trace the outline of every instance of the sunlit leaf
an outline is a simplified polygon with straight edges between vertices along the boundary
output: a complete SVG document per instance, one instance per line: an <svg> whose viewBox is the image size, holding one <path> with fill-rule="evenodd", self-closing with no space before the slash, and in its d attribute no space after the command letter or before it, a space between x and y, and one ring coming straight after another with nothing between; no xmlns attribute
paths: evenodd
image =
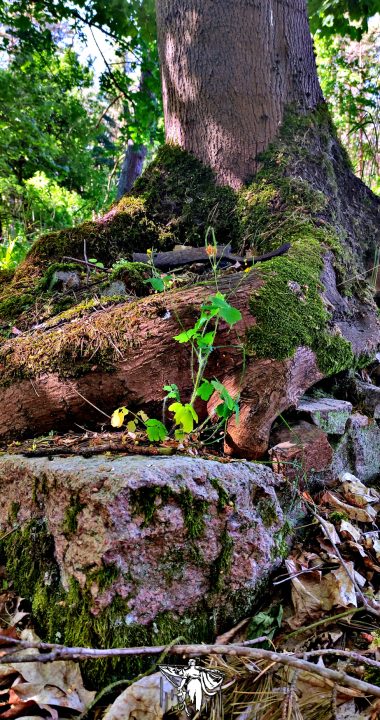
<svg viewBox="0 0 380 720"><path fill-rule="evenodd" d="M128 414L129 412L127 408L123 407L116 409L113 413L111 417L111 423L112 427L116 428L120 428L123 424L125 418Z"/></svg>
<svg viewBox="0 0 380 720"><path fill-rule="evenodd" d="M184 404L177 402L169 406L169 411L174 412L174 420L175 424L181 426L182 430L186 433L190 433L194 428L194 420L197 424L198 420L198 416L193 407L189 404Z"/></svg>

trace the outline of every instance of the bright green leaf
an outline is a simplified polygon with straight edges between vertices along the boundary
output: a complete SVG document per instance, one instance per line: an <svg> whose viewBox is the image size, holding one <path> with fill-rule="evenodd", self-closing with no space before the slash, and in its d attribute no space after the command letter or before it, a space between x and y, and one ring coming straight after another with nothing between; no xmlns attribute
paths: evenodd
<svg viewBox="0 0 380 720"><path fill-rule="evenodd" d="M207 380L203 380L202 384L200 386L197 391L197 395L203 400L207 402L210 398L214 391L214 387L212 383Z"/></svg>
<svg viewBox="0 0 380 720"><path fill-rule="evenodd" d="M153 442L158 442L163 440L167 437L168 433L166 428L164 424L160 421L156 419L149 419L146 423L146 428L148 439Z"/></svg>

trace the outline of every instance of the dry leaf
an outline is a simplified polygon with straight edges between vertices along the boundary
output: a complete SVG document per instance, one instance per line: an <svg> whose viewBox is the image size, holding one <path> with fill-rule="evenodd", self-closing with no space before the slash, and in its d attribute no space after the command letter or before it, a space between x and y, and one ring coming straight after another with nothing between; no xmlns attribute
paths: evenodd
<svg viewBox="0 0 380 720"><path fill-rule="evenodd" d="M355 479L349 481L343 482L342 486L341 486L346 499L351 503L359 507L365 507L367 504L379 502L380 496L378 492L374 488L370 488L365 485L359 480L355 478Z"/></svg>
<svg viewBox="0 0 380 720"><path fill-rule="evenodd" d="M348 534L354 542L359 542L362 536L362 534L358 528L357 528L348 521L344 520L342 520L340 525L340 529L344 537Z"/></svg>
<svg viewBox="0 0 380 720"><path fill-rule="evenodd" d="M334 493L327 491L322 498L322 502L323 502L344 512L352 519L365 523L371 523L377 518L377 511L369 504L364 508L360 508L341 501Z"/></svg>
<svg viewBox="0 0 380 720"><path fill-rule="evenodd" d="M143 678L134 683L123 692L108 709L104 715L103 720L162 720L164 714L177 704L177 697L171 698L173 687L163 675L159 672ZM164 695L167 699L167 706L163 703L164 707L161 706L161 681Z"/></svg>

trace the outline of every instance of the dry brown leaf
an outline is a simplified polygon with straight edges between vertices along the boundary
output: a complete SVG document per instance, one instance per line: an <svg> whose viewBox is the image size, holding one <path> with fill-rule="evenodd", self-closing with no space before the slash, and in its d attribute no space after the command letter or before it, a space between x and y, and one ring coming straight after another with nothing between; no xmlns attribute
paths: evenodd
<svg viewBox="0 0 380 720"><path fill-rule="evenodd" d="M322 502L338 509L344 512L352 519L365 523L371 523L377 518L377 511L369 504L362 508L348 504L339 499L336 495L329 491L322 496Z"/></svg>
<svg viewBox="0 0 380 720"><path fill-rule="evenodd" d="M349 503L351 503L359 507L365 507L369 504L377 503L380 499L380 495L374 488L370 488L365 485L359 480L352 475L353 479L342 483L341 487L345 497Z"/></svg>
<svg viewBox="0 0 380 720"><path fill-rule="evenodd" d="M227 644L233 642L239 642L243 641L247 639L247 628L251 618L245 618L233 628L223 634L219 635L215 640L215 644L220 645Z"/></svg>
<svg viewBox="0 0 380 720"><path fill-rule="evenodd" d="M362 534L359 529L346 520L342 520L340 525L340 529L343 537L349 536L353 541L358 542L361 540Z"/></svg>
<svg viewBox="0 0 380 720"><path fill-rule="evenodd" d="M164 714L177 704L177 697L171 698L173 687L159 672L143 678L134 683L123 692L108 709L104 715L103 720L162 720ZM161 707L161 697L160 693L161 683L162 681L163 692L167 699L167 706Z"/></svg>

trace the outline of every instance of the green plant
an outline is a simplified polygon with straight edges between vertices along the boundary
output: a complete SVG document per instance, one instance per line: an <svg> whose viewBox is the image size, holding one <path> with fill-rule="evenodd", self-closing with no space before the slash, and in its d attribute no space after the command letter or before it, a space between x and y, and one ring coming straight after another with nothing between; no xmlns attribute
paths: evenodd
<svg viewBox="0 0 380 720"><path fill-rule="evenodd" d="M216 379L206 379L205 374L210 356L214 349L218 326L221 320L232 327L241 320L241 312L231 305L224 294L218 291L218 278L219 262L217 258L217 248L215 234L211 227L206 234L206 251L209 256L215 279L216 293L209 296L206 303L202 305L200 315L193 327L182 331L173 338L179 344L189 344L191 348L191 372L194 379L192 392L189 402L182 402L177 384L166 384L163 389L167 392L164 402L170 399L175 401L167 407L173 416L176 439L181 440L188 434L193 432L198 423L198 415L194 406L198 398L207 402L215 392L221 400L214 410L221 422L216 426L224 425L229 417L235 413L237 421L239 417L239 403L237 397L232 397L226 387ZM135 419L128 423L127 427L130 432L135 432L138 423L144 424L149 440L154 441L163 440L169 433L163 422L151 419L140 411L136 415L123 406L113 413L111 423L115 427L121 427L127 414L132 414ZM148 252L153 277L147 280L159 293L172 283L171 276L160 276L154 265L153 250ZM202 430L209 418L196 429ZM207 243L211 233L213 243Z"/></svg>
<svg viewBox="0 0 380 720"><path fill-rule="evenodd" d="M273 607L268 611L262 611L256 614L251 620L248 631L248 635L249 639L253 639L264 636L270 641L272 640L275 634L281 626L283 614L283 608L281 604Z"/></svg>
<svg viewBox="0 0 380 720"><path fill-rule="evenodd" d="M145 280L144 282L151 285L156 292L162 292L171 287L173 283L173 276L160 273L155 266L154 261L154 249L147 249L148 260L148 264L152 273L152 277Z"/></svg>
<svg viewBox="0 0 380 720"><path fill-rule="evenodd" d="M139 424L144 426L148 439L152 442L158 442L163 440L167 437L168 432L164 424L160 421L156 419L150 419L142 410L135 414L135 413L125 407L120 407L113 412L111 419L111 424L114 428L118 428L122 427L126 416L130 415L134 418L127 423L127 427L128 431L134 433L137 429Z"/></svg>

